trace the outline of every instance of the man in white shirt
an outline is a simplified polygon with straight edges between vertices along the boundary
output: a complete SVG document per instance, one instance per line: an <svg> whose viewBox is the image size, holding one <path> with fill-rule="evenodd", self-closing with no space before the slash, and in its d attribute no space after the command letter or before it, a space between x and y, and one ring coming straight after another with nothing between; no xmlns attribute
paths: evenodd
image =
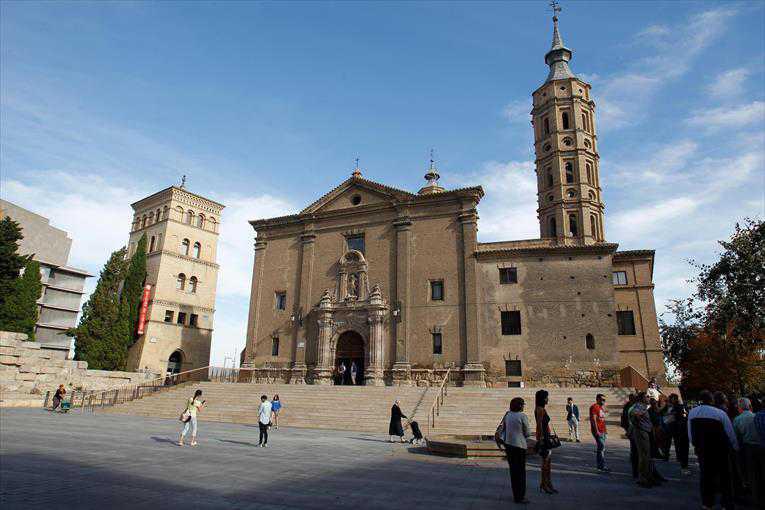
<svg viewBox="0 0 765 510"><path fill-rule="evenodd" d="M261 395L261 403L258 410L259 420L259 425L260 437L258 446L263 447L267 447L268 435L268 429L271 423L272 405L268 400L266 395Z"/></svg>
<svg viewBox="0 0 765 510"><path fill-rule="evenodd" d="M698 459L700 470L700 483L703 508L712 508L715 502L716 488L720 487L723 508L733 508L733 499L728 458L731 449L739 450L738 442L731 422L726 413L713 406L713 396L711 392L705 390L700 393L701 404L690 411L688 417L688 433L690 441L693 445Z"/></svg>

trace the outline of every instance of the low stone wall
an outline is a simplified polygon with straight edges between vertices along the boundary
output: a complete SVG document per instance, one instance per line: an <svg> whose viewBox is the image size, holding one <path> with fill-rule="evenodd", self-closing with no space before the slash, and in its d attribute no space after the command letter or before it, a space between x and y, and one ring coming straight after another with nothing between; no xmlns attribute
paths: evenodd
<svg viewBox="0 0 765 510"><path fill-rule="evenodd" d="M54 391L60 384L64 384L67 390L103 390L137 383L155 378L157 374L98 370L87 369L87 362L62 359L58 359L46 349L41 349L39 343L26 341L27 335L0 331L0 401L4 407L13 406L14 402L23 406L30 405L29 402L39 401L47 391Z"/></svg>

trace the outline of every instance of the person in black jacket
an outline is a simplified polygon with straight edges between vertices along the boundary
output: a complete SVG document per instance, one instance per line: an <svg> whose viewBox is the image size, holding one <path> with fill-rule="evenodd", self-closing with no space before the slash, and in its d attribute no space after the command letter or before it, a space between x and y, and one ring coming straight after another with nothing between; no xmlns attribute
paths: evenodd
<svg viewBox="0 0 765 510"><path fill-rule="evenodd" d="M398 436L401 443L405 442L404 437L404 433L401 418L407 418L402 412L400 408L400 401L396 399L391 409L391 415L389 427L389 433L390 437L389 442L395 442L393 437Z"/></svg>
<svg viewBox="0 0 765 510"><path fill-rule="evenodd" d="M632 475L634 479L638 479L638 455L636 443L630 432L630 428L629 411L636 402L636 394L629 394L627 402L624 404L621 415L620 424L630 442L630 460L632 471Z"/></svg>

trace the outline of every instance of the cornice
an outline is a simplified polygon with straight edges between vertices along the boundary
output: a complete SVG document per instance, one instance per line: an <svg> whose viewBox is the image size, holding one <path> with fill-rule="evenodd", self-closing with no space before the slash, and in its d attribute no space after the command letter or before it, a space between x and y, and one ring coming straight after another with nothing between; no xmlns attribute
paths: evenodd
<svg viewBox="0 0 765 510"><path fill-rule="evenodd" d="M188 256L182 255L173 251L167 250L160 250L162 251L157 251L147 254L147 258L154 257L162 255L166 255L177 258L187 261L203 265L217 269L220 267L219 264L195 258Z"/></svg>
<svg viewBox="0 0 765 510"><path fill-rule="evenodd" d="M214 308L207 307L187 304L176 301L157 299L152 300L153 305L154 303L162 305L173 306L180 308L204 311L211 313L215 312ZM158 322L164 322L163 320Z"/></svg>

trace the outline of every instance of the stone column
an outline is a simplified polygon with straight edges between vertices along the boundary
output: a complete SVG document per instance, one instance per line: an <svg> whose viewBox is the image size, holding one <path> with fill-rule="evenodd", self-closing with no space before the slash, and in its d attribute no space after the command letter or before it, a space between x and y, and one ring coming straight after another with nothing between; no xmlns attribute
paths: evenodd
<svg viewBox="0 0 765 510"><path fill-rule="evenodd" d="M256 240L254 246L254 254L250 304L248 318L247 337L245 359L243 367L253 367L257 349L258 335L258 319L261 297L261 287L260 282L262 281L264 266L265 265L263 260L266 254L267 243L260 235Z"/></svg>
<svg viewBox="0 0 765 510"><path fill-rule="evenodd" d="M463 210L458 219L461 225L462 241L462 249L464 273L462 318L464 326L465 358L463 369L464 384L474 386L485 386L484 376L485 370L481 362L478 326L478 313L477 298L478 294L477 275L477 260L475 256L475 251L477 247L477 222L478 218L475 208L475 203L471 203L469 209Z"/></svg>
<svg viewBox="0 0 765 510"><path fill-rule="evenodd" d="M384 322L387 310L385 309L379 287L376 284L372 289L370 295L370 305L376 307L371 310L368 318L369 330L368 364L365 370L365 384L372 386L384 386L383 370L384 364Z"/></svg>
<svg viewBox="0 0 765 510"><path fill-rule="evenodd" d="M318 358L315 376L315 384L324 385L332 385L332 377L333 361L331 341L333 333L334 322L332 316L330 292L325 292L321 299L319 306L318 331Z"/></svg>
<svg viewBox="0 0 765 510"><path fill-rule="evenodd" d="M411 384L411 367L408 355L409 326L411 267L411 228L412 222L408 216L398 218L394 223L396 230L396 302L394 306L399 306L399 314L395 322L395 362L393 366L393 374L394 384L400 384L404 385Z"/></svg>
<svg viewBox="0 0 765 510"><path fill-rule="evenodd" d="M311 289L314 258L314 250L316 234L311 229L307 229L301 236L301 264L300 283L298 301L298 308L295 312L294 335L295 346L293 367L290 382L294 384L305 384L307 369L305 362L307 323L307 316L311 309Z"/></svg>

